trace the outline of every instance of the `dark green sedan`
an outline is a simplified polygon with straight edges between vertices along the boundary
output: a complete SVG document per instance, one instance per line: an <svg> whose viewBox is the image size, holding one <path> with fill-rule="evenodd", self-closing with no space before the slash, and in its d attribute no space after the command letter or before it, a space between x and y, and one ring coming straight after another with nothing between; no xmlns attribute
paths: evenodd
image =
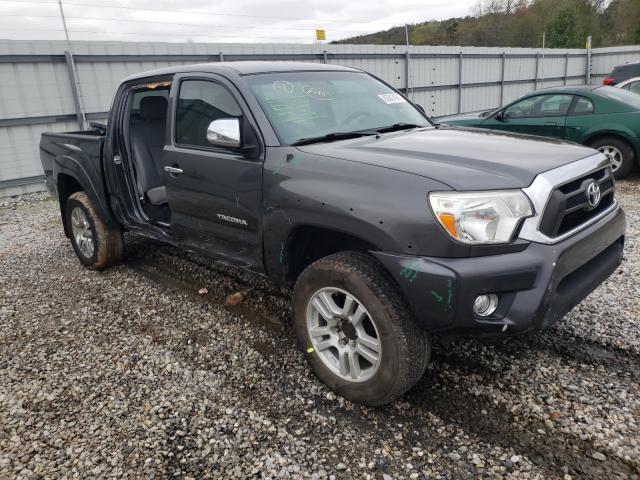
<svg viewBox="0 0 640 480"><path fill-rule="evenodd" d="M640 95L623 90L605 86L568 86L539 90L522 97L508 105L499 109L477 113L448 116L435 119L437 123L451 125L476 127L542 136L558 138L590 146L604 153L610 159L615 178L622 178L626 176L640 157Z"/></svg>

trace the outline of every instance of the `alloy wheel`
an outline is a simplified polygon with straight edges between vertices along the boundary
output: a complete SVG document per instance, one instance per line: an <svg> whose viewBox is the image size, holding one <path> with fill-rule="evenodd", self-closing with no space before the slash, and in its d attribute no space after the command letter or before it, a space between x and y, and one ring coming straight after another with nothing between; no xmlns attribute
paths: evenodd
<svg viewBox="0 0 640 480"><path fill-rule="evenodd" d="M597 149L601 152L609 159L611 166L612 172L616 171L622 166L623 160L623 156L621 152L618 148L611 146L602 146Z"/></svg>
<svg viewBox="0 0 640 480"><path fill-rule="evenodd" d="M364 382L373 377L380 367L382 356L382 346L381 339L373 319L359 300L349 293L339 288L325 287L314 293L309 299L306 314L306 324L312 346L325 366L342 379L353 382Z"/></svg>
<svg viewBox="0 0 640 480"><path fill-rule="evenodd" d="M71 213L71 222L72 232L76 245L82 254L84 256L88 259L93 256L95 249L93 234L91 227L85 212L81 207L74 207Z"/></svg>

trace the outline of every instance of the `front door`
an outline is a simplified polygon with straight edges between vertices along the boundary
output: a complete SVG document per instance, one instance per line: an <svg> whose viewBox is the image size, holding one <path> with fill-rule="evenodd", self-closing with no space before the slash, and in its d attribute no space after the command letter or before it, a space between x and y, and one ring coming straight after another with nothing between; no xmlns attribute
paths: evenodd
<svg viewBox="0 0 640 480"><path fill-rule="evenodd" d="M245 149L223 147L211 145L207 139L207 128L213 120L224 118L235 118L247 125L253 122L246 105L230 83L218 75L177 75L171 89L172 118L170 122L171 138L167 143L163 157L168 202L171 212L170 226L177 241L216 257L222 257L233 263L256 270L262 270L261 226L262 182L262 162L260 158L250 158Z"/></svg>
<svg viewBox="0 0 640 480"><path fill-rule="evenodd" d="M516 102L502 110L499 115L495 115L483 122L482 127L526 134L558 138L564 138L565 132L565 123L566 115L572 100L572 96L565 94L547 94L545 95L536 95L525 98Z"/></svg>

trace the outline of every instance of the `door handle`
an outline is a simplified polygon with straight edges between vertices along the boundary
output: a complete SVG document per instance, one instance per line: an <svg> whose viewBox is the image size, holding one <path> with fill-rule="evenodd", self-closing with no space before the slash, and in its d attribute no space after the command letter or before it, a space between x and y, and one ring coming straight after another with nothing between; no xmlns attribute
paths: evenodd
<svg viewBox="0 0 640 480"><path fill-rule="evenodd" d="M557 122L546 122L545 125L548 126L557 126Z"/></svg>
<svg viewBox="0 0 640 480"><path fill-rule="evenodd" d="M572 130L579 130L582 128L578 126L568 126L565 128Z"/></svg>
<svg viewBox="0 0 640 480"><path fill-rule="evenodd" d="M179 175L183 173L183 170L179 168L171 166L165 166L164 169L166 172L173 176L175 176Z"/></svg>

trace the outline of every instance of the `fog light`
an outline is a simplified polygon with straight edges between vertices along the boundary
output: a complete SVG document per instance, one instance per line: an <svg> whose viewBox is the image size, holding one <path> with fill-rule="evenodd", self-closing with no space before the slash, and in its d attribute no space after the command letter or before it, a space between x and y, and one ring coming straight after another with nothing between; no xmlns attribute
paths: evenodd
<svg viewBox="0 0 640 480"><path fill-rule="evenodd" d="M477 296L474 302L473 309L474 314L478 316L485 317L490 315L494 313L497 308L498 304L498 296L495 294L488 294L484 295Z"/></svg>

